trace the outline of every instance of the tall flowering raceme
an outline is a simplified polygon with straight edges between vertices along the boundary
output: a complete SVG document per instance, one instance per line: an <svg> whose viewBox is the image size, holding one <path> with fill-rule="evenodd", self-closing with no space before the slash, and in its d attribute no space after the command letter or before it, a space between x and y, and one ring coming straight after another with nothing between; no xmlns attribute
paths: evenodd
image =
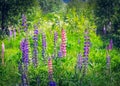
<svg viewBox="0 0 120 86"><path fill-rule="evenodd" d="M28 66L29 60L29 50L28 43L27 39L23 39L21 43L21 47L22 55L22 61L25 66Z"/></svg>
<svg viewBox="0 0 120 86"><path fill-rule="evenodd" d="M56 84L53 80L53 72L52 59L50 58L48 58L48 68L49 80L49 86L56 86Z"/></svg>
<svg viewBox="0 0 120 86"><path fill-rule="evenodd" d="M106 59L106 63L108 74L110 74L110 57L109 52L112 50L113 46L113 40L111 39L107 47L107 54Z"/></svg>
<svg viewBox="0 0 120 86"><path fill-rule="evenodd" d="M107 47L108 52L109 51L112 50L113 46L113 40L111 39L108 46Z"/></svg>
<svg viewBox="0 0 120 86"><path fill-rule="evenodd" d="M85 32L84 41L85 39L84 46L84 56L83 60L84 66L83 74L85 74L87 69L88 59L89 52L90 46L90 40L88 30L86 28Z"/></svg>
<svg viewBox="0 0 120 86"><path fill-rule="evenodd" d="M22 25L24 29L25 33L27 30L27 20L25 15L23 13L22 15Z"/></svg>
<svg viewBox="0 0 120 86"><path fill-rule="evenodd" d="M34 41L34 45L33 56L32 61L35 67L37 67L38 63L38 48L37 50L38 46L38 29L36 25L33 27L35 28L34 31L34 35L33 39Z"/></svg>
<svg viewBox="0 0 120 86"><path fill-rule="evenodd" d="M2 65L4 65L4 58L5 46L3 41L2 44L2 51L1 55L2 59Z"/></svg>
<svg viewBox="0 0 120 86"><path fill-rule="evenodd" d="M66 56L66 41L67 43L66 33L64 29L63 28L61 32L62 38L62 40L61 49L63 57Z"/></svg>
<svg viewBox="0 0 120 86"><path fill-rule="evenodd" d="M12 38L13 32L12 30L9 30L9 37Z"/></svg>
<svg viewBox="0 0 120 86"><path fill-rule="evenodd" d="M22 81L22 85L24 86L28 86L28 81L27 74L29 61L29 50L28 43L27 39L23 39L20 44L20 46L22 53L22 60L23 66L20 67L24 67L23 68L21 76L22 75L21 77Z"/></svg>
<svg viewBox="0 0 120 86"><path fill-rule="evenodd" d="M21 81L20 86L28 86L27 75L25 72L25 70L24 70L21 62L18 63L18 68L19 72L21 75Z"/></svg>
<svg viewBox="0 0 120 86"><path fill-rule="evenodd" d="M54 32L54 56L55 58L57 54L56 45L58 37L58 33L56 32Z"/></svg>
<svg viewBox="0 0 120 86"><path fill-rule="evenodd" d="M42 57L45 59L46 45L46 36L43 32L42 34Z"/></svg>
<svg viewBox="0 0 120 86"><path fill-rule="evenodd" d="M88 58L90 46L90 39L88 35L88 31L86 30L85 29L85 33L84 40L85 40L84 45L84 57Z"/></svg>
<svg viewBox="0 0 120 86"><path fill-rule="evenodd" d="M49 80L51 81L52 80L53 70L52 63L52 59L50 58L48 58L48 68Z"/></svg>
<svg viewBox="0 0 120 86"><path fill-rule="evenodd" d="M78 67L81 71L82 69L83 59L81 54L79 54L78 56L77 65L77 69Z"/></svg>

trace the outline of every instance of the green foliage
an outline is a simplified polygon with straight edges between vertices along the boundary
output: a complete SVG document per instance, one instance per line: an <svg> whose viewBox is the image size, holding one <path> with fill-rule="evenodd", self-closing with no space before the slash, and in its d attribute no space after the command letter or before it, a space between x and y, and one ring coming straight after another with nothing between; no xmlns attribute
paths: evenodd
<svg viewBox="0 0 120 86"><path fill-rule="evenodd" d="M1 3L0 10L0 15L1 17L0 22L1 26L0 24L1 29L0 32L2 32L4 34L5 33L6 34L7 33L8 35L8 26L17 25L19 23L18 19L20 19L21 15L24 13L29 12L31 8L31 7L35 7L39 5L38 4L37 0L0 0L0 5ZM29 11L28 10L29 8Z"/></svg>
<svg viewBox="0 0 120 86"><path fill-rule="evenodd" d="M97 19L96 18L96 23L98 27L98 34L99 32L102 36L103 35L103 31L102 33L104 25L106 26L107 32L106 37L108 38L112 38L114 41L114 43L116 47L120 47L119 45L120 41L120 35L119 37L120 33L120 25L119 27L120 19L120 15L119 17L120 11L120 7L119 9L120 4L120 0L98 0L94 1L96 4L95 8L95 12ZM109 28L109 22L111 22L111 26Z"/></svg>

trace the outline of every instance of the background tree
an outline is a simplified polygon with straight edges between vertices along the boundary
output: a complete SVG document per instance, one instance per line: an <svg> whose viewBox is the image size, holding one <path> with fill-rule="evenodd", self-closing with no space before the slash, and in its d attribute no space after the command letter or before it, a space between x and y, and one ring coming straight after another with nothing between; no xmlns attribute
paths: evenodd
<svg viewBox="0 0 120 86"><path fill-rule="evenodd" d="M100 34L103 35L103 28L105 25L106 31L107 31L106 36L101 36L108 39L111 39L112 38L114 42L114 45L116 45L116 47L120 47L119 43L120 45L120 14L119 16L120 12L120 6L119 8L120 4L120 0L91 0L94 2L91 2L96 4L96 5L94 9L95 11L94 10L96 17L96 23L98 27L97 31L99 35Z"/></svg>
<svg viewBox="0 0 120 86"><path fill-rule="evenodd" d="M20 17L22 13L25 13L29 10L27 9L32 9L30 8L37 5L37 0L0 0L0 21L1 25L0 23L1 31L0 30L1 33L0 34L8 34L8 26L9 24L13 24L18 23L18 20L15 18L19 16Z"/></svg>

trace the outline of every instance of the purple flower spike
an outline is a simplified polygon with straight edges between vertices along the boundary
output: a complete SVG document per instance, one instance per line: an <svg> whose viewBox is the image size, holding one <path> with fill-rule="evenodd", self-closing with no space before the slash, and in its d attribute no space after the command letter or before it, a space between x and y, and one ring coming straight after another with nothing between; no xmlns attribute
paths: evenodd
<svg viewBox="0 0 120 86"><path fill-rule="evenodd" d="M27 30L27 20L25 15L23 13L22 16L22 25L24 28L25 33Z"/></svg>
<svg viewBox="0 0 120 86"><path fill-rule="evenodd" d="M9 30L9 35L11 38L13 33L12 30Z"/></svg>
<svg viewBox="0 0 120 86"><path fill-rule="evenodd" d="M44 33L42 35L42 45L46 50L46 37Z"/></svg>
<svg viewBox="0 0 120 86"><path fill-rule="evenodd" d="M46 36L43 32L42 34L42 57L45 58L46 45Z"/></svg>
<svg viewBox="0 0 120 86"><path fill-rule="evenodd" d="M21 78L22 76L22 86L28 86L28 84L27 75L24 73L23 72Z"/></svg>
<svg viewBox="0 0 120 86"><path fill-rule="evenodd" d="M83 59L81 54L79 54L78 57L77 67L81 70L82 69Z"/></svg>
<svg viewBox="0 0 120 86"><path fill-rule="evenodd" d="M56 83L54 81L50 81L49 84L49 86L56 86Z"/></svg>
<svg viewBox="0 0 120 86"><path fill-rule="evenodd" d="M58 55L58 57L62 57L62 52L63 51L59 50Z"/></svg>
<svg viewBox="0 0 120 86"><path fill-rule="evenodd" d="M58 33L56 32L54 32L54 42L55 44L58 38Z"/></svg>
<svg viewBox="0 0 120 86"><path fill-rule="evenodd" d="M111 39L108 46L107 47L108 52L110 50L112 50L113 46L113 40Z"/></svg>
<svg viewBox="0 0 120 86"><path fill-rule="evenodd" d="M85 29L85 33L84 40L85 40L84 45L84 56L87 57L88 57L90 45L90 39L88 35L88 31L86 30Z"/></svg>
<svg viewBox="0 0 120 86"><path fill-rule="evenodd" d="M29 52L28 41L25 39L23 39L21 43L22 56L22 61L24 64L24 65L28 66L29 60L28 56L29 58Z"/></svg>
<svg viewBox="0 0 120 86"><path fill-rule="evenodd" d="M37 50L38 44L38 29L36 25L33 27L35 28L34 31L34 35L33 39L34 41L34 45L33 56L32 61L35 67L37 67L38 61L38 48Z"/></svg>
<svg viewBox="0 0 120 86"><path fill-rule="evenodd" d="M34 31L34 35L38 35L38 28L35 24L34 29L35 27Z"/></svg>
<svg viewBox="0 0 120 86"><path fill-rule="evenodd" d="M56 32L54 32L54 56L55 58L57 54L56 45L58 37L58 33Z"/></svg>

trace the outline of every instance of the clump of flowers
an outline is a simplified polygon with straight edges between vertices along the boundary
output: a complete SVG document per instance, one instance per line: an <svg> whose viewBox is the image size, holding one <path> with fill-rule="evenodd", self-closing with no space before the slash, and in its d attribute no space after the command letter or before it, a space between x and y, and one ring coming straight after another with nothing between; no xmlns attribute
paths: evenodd
<svg viewBox="0 0 120 86"><path fill-rule="evenodd" d="M1 55L2 59L2 65L4 65L4 58L5 46L3 41L2 44L2 51Z"/></svg>
<svg viewBox="0 0 120 86"><path fill-rule="evenodd" d="M66 33L64 29L62 29L61 34L62 34L62 38L61 49L63 57L66 56L66 41L67 41L66 37Z"/></svg>
<svg viewBox="0 0 120 86"><path fill-rule="evenodd" d="M34 35L33 39L34 41L34 45L33 56L32 61L35 67L37 67L38 61L38 48L37 50L38 46L38 29L36 25L33 27L35 28L34 31Z"/></svg>

